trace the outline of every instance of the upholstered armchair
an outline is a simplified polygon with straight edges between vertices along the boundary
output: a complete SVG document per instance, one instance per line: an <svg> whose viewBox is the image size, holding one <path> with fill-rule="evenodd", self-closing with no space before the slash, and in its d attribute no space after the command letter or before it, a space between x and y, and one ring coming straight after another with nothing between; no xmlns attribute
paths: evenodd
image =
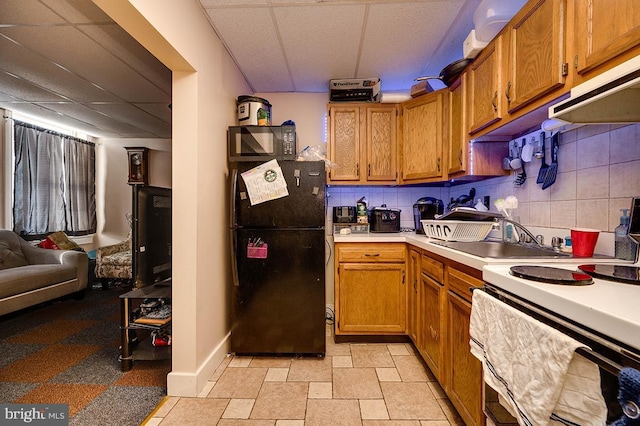
<svg viewBox="0 0 640 426"><path fill-rule="evenodd" d="M100 247L96 250L96 261L95 274L96 278L100 279L103 288L107 288L110 280L119 281L130 281L132 278L132 262L131 239L130 236L127 240L111 245Z"/></svg>

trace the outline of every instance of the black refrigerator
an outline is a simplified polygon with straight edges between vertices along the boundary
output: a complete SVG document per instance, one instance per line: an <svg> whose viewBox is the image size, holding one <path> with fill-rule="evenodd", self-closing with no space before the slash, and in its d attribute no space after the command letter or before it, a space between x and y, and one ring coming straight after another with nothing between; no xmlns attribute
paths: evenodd
<svg viewBox="0 0 640 426"><path fill-rule="evenodd" d="M262 173L267 181L283 177L289 195L252 205L252 199L242 174L261 165L265 162L245 162L232 164L230 172L231 188L231 234L233 270L231 352L241 355L283 355L324 356L326 350L325 341L325 188L326 178L324 162L277 161L280 171L276 168Z"/></svg>

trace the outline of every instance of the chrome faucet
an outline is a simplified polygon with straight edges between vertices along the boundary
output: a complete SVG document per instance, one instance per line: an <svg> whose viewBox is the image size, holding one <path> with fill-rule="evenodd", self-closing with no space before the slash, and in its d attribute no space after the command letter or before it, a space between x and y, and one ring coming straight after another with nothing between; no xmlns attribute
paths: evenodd
<svg viewBox="0 0 640 426"><path fill-rule="evenodd" d="M543 245L541 236L535 236L527 229L524 226L517 222L509 219L503 218L500 219L504 224L505 222L511 224L516 228L522 231L531 241L532 242L539 246ZM522 238L520 238L521 242L524 242Z"/></svg>

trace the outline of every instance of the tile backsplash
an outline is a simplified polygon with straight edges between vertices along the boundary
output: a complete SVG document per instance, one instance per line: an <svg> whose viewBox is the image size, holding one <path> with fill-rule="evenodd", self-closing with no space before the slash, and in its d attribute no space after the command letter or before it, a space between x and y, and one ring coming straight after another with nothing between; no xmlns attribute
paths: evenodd
<svg viewBox="0 0 640 426"><path fill-rule="evenodd" d="M560 137L557 177L555 183L544 191L535 181L542 161L534 158L527 166L527 180L521 187L514 187L515 174L451 187L414 187L332 186L327 189L329 206L353 205L363 196L367 199L369 208L385 204L389 207L401 209L401 227L414 228L412 207L417 199L427 196L442 199L446 206L449 200L463 194L468 194L471 188L476 188L476 199L491 196L491 210L496 210L493 201L511 195L518 197L519 207L514 213L524 225L532 227L568 229L574 227L593 228L612 233L619 222L620 208L630 208L632 196L640 196L640 124L627 125L594 125L584 126L562 133ZM550 163L549 146L547 142L547 162Z"/></svg>

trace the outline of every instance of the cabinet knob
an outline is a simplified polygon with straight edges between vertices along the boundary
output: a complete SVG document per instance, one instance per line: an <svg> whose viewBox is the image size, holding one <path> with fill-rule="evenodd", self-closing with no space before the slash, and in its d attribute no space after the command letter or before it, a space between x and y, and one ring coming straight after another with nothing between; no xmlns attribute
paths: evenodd
<svg viewBox="0 0 640 426"><path fill-rule="evenodd" d="M381 254L377 253L365 253L365 256L370 257L377 257Z"/></svg>
<svg viewBox="0 0 640 426"><path fill-rule="evenodd" d="M497 102L496 102L498 97L498 93L499 92L495 91L494 95L491 101L494 111L495 112L497 112Z"/></svg>
<svg viewBox="0 0 640 426"><path fill-rule="evenodd" d="M507 85L507 87L505 91L505 95L507 100L508 105L510 105L511 101L510 94L510 90L512 85L510 81L509 81Z"/></svg>

